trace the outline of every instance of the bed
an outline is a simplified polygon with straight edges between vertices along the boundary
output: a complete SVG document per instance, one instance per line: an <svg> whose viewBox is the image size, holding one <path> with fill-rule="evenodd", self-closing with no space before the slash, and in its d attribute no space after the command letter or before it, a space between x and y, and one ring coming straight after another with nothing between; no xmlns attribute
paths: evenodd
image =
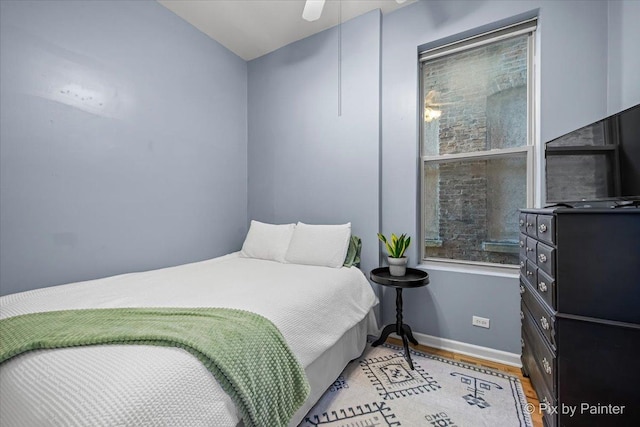
<svg viewBox="0 0 640 427"><path fill-rule="evenodd" d="M276 326L304 369L310 386L309 396L290 421L289 426L299 425L308 411L337 377L349 361L359 356L364 348L367 335L377 331L372 310L378 300L359 268L333 268L245 257L241 251L214 259L168 268L46 288L0 297L0 319L28 313L76 309L131 307L223 307L244 310L266 317ZM108 425L235 426L244 424L237 408L212 375L194 356L179 348L138 345L100 345L28 352L13 358L0 365L0 426L65 425Z"/></svg>

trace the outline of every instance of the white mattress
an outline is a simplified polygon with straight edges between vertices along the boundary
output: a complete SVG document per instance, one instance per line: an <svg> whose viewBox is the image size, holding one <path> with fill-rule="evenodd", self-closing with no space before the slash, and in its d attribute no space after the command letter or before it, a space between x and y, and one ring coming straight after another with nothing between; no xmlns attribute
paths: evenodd
<svg viewBox="0 0 640 427"><path fill-rule="evenodd" d="M321 370L330 370L332 363L337 375L345 364L337 359L353 357L354 345L346 343L344 337L361 336L363 321L377 301L365 276L357 268L332 268L297 265L243 258L236 253L211 260L148 272L123 275L9 295L0 298L0 319L30 312L82 308L133 307L227 307L247 310L266 316L277 326L307 372L314 371L312 364L328 365ZM113 345L37 351L14 358L0 366L0 426L58 425L63 426L108 425L235 426L240 420L236 408L212 376L195 357L181 349L150 346ZM316 374L309 377L313 395L324 390L328 379ZM336 344L345 350L339 357L329 350Z"/></svg>

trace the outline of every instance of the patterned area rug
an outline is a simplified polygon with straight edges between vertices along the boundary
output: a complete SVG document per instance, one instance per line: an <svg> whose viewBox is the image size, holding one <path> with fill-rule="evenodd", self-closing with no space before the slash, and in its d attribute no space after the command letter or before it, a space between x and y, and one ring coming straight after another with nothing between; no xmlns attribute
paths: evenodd
<svg viewBox="0 0 640 427"><path fill-rule="evenodd" d="M493 427L532 426L532 421L526 410L527 401L518 378L499 372L411 350L415 370L411 370L403 355L403 347L387 344L372 348L371 338L361 358L350 362L341 375L306 416L300 426L355 427L384 426L489 426Z"/></svg>

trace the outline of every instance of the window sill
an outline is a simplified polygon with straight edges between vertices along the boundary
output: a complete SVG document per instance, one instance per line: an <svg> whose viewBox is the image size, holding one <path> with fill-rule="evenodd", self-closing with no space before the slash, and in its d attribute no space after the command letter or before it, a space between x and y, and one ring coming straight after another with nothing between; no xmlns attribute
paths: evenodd
<svg viewBox="0 0 640 427"><path fill-rule="evenodd" d="M460 273L482 275L497 277L502 277L518 279L520 271L519 266L515 265L503 265L484 263L478 263L455 261L448 261L431 259L422 260L422 263L416 267L428 270L441 271Z"/></svg>

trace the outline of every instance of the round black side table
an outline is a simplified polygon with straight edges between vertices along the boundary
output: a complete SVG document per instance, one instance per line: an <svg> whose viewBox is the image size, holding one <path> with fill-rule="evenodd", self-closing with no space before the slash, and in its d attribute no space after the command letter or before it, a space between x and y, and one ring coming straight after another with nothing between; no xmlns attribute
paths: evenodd
<svg viewBox="0 0 640 427"><path fill-rule="evenodd" d="M396 323L385 326L380 337L371 345L374 347L384 343L390 334L394 332L402 339L404 349L405 357L411 369L414 369L413 363L410 356L408 342L409 341L415 345L418 345L418 341L413 336L410 326L403 322L403 311L402 290L405 288L415 288L424 286L429 284L429 276L427 272L420 270L411 268L407 268L404 276L392 276L389 272L389 267L382 267L371 270L370 274L370 279L375 282L382 285L396 288Z"/></svg>

